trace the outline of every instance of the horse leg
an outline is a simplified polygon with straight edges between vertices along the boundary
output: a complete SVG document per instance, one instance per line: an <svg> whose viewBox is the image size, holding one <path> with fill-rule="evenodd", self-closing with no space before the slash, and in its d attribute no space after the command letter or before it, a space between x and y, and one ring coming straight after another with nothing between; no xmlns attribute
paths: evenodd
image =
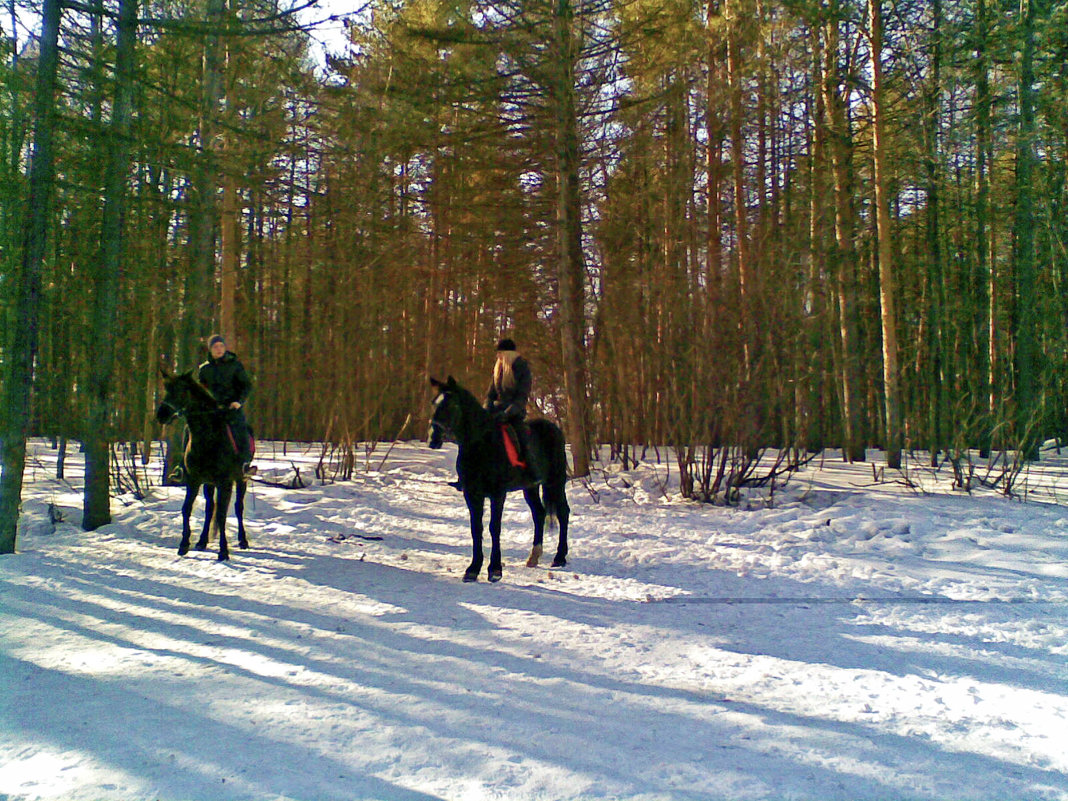
<svg viewBox="0 0 1068 801"><path fill-rule="evenodd" d="M483 563L483 519L484 497L480 495L476 496L465 492L465 498L470 514L472 541L472 561L466 570L463 578L464 582L476 582Z"/></svg>
<svg viewBox="0 0 1068 801"><path fill-rule="evenodd" d="M488 571L488 578L490 582L500 581L503 572L502 565L501 543L500 542L503 512L506 494L502 493L491 497L490 521L489 525L491 540L491 546L490 561Z"/></svg>
<svg viewBox="0 0 1068 801"><path fill-rule="evenodd" d="M216 505L215 498L215 487L211 484L204 484L203 491L206 505L202 531L199 539L195 546L195 550L202 551L206 551L209 543L209 535L214 517L214 513Z"/></svg>
<svg viewBox="0 0 1068 801"><path fill-rule="evenodd" d="M190 519L192 510L199 490L199 485L190 481L187 476L186 495L182 508L182 536L178 551L178 555L185 555L190 550L191 528Z"/></svg>
<svg viewBox="0 0 1068 801"><path fill-rule="evenodd" d="M225 529L226 518L233 490L233 482L225 481L216 486L216 506L215 515L216 527L219 537L219 544L218 561L225 561L229 560L229 552Z"/></svg>
<svg viewBox="0 0 1068 801"><path fill-rule="evenodd" d="M567 564L568 544L568 532L570 509L563 487L560 487L556 503L556 515L559 527L558 544L552 567L563 567Z"/></svg>
<svg viewBox="0 0 1068 801"><path fill-rule="evenodd" d="M246 534L243 520L244 500L247 488L247 482L241 480L237 485L234 506L238 527L239 548L244 549L248 549L249 545Z"/></svg>
<svg viewBox="0 0 1068 801"><path fill-rule="evenodd" d="M527 567L537 567L543 552L543 540L546 509L539 496L538 490L536 486L524 490L524 497L531 511L534 524L534 537L531 551L526 563Z"/></svg>

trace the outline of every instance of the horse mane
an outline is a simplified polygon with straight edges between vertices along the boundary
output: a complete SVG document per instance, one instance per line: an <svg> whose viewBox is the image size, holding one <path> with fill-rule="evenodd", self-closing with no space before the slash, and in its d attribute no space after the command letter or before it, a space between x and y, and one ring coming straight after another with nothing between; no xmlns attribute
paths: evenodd
<svg viewBox="0 0 1068 801"><path fill-rule="evenodd" d="M453 388L461 402L466 407L476 408L481 411L485 411L482 405L473 393L456 382Z"/></svg>
<svg viewBox="0 0 1068 801"><path fill-rule="evenodd" d="M208 387L204 384L194 375L193 371L189 371L180 375L175 380L184 380L190 391L196 400L206 405L218 406L218 401Z"/></svg>
<svg viewBox="0 0 1068 801"><path fill-rule="evenodd" d="M476 438L493 429L491 417L474 394L457 382L450 376L446 384L437 384L442 390L451 393L459 404L463 413L465 431L463 436L470 438Z"/></svg>

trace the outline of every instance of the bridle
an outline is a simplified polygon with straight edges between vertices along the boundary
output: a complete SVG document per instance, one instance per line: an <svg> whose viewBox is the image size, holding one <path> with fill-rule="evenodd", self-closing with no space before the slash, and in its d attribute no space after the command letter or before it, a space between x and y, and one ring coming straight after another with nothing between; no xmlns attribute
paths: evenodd
<svg viewBox="0 0 1068 801"><path fill-rule="evenodd" d="M172 420L177 418L184 417L186 413L184 408L180 408L171 403L166 400L162 400L158 406L162 409L167 409L170 413L169 419Z"/></svg>
<svg viewBox="0 0 1068 801"><path fill-rule="evenodd" d="M428 441L432 443L436 442L440 443L446 440L455 439L451 426L437 418L437 413L440 408L448 399L448 393L443 392L434 400L435 413L432 417L429 424Z"/></svg>

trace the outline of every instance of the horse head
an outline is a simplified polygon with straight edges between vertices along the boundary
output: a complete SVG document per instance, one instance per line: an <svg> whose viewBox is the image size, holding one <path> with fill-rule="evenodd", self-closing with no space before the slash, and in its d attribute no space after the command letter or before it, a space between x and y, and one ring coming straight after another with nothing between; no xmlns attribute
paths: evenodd
<svg viewBox="0 0 1068 801"><path fill-rule="evenodd" d="M429 425L428 440L428 446L432 449L440 449L445 440L455 440L462 412L457 395L459 386L451 375L444 383L430 377L430 383L437 393L433 402L433 411Z"/></svg>

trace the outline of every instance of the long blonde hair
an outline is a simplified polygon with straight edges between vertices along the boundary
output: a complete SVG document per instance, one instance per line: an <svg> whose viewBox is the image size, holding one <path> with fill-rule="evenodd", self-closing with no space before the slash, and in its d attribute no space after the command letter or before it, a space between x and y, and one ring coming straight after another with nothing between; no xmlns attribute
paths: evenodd
<svg viewBox="0 0 1068 801"><path fill-rule="evenodd" d="M517 351L498 351L493 373L493 380L494 386L501 390L513 390L516 386L516 380L514 375L513 366L515 361L519 355Z"/></svg>

